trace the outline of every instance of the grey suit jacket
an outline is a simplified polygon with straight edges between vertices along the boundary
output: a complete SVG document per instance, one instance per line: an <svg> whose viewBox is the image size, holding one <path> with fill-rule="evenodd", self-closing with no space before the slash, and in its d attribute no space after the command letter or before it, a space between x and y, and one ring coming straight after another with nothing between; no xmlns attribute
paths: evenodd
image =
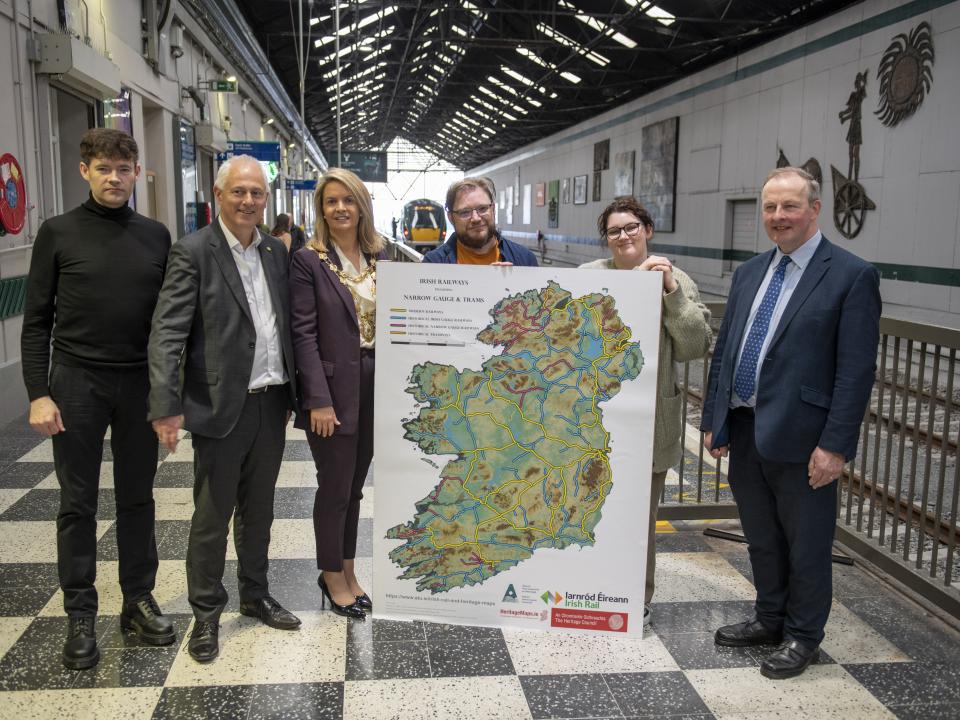
<svg viewBox="0 0 960 720"><path fill-rule="evenodd" d="M148 350L150 382L149 420L183 414L185 430L204 436L218 438L226 436L237 422L245 401L254 358L256 334L244 288L231 250L217 220L208 226L179 240L171 249L165 277L153 318ZM295 404L295 370L289 323L288 262L286 249L281 241L262 235L259 252L277 321L286 372L290 382L287 388L291 410Z"/></svg>

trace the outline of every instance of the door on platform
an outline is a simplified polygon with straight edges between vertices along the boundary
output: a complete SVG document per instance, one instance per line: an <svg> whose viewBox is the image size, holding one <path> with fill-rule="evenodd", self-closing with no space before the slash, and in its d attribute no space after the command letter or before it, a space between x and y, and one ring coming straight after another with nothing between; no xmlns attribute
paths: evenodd
<svg viewBox="0 0 960 720"><path fill-rule="evenodd" d="M55 164L55 171L59 181L54 185L57 196L57 206L62 213L76 207L86 201L89 195L89 185L82 177L79 171L81 138L86 131L96 126L97 113L96 100L56 86L51 86L51 102L52 126L56 128L53 139L53 156Z"/></svg>

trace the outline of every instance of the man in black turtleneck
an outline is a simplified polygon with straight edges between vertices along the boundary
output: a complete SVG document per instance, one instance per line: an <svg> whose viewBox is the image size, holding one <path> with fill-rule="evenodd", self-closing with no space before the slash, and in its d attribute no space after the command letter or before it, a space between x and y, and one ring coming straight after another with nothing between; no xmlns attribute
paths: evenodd
<svg viewBox="0 0 960 720"><path fill-rule="evenodd" d="M63 653L64 666L77 670L93 667L100 660L94 628L99 599L95 588L99 475L106 429L111 428L120 583L123 594L121 626L149 645L166 645L176 640L172 624L161 612L152 595L158 564L154 527L153 481L157 465L158 441L147 419L148 376L147 348L151 319L163 278L171 239L164 225L137 214L127 205L140 171L136 141L121 131L100 128L87 131L81 141L79 171L90 187L90 198L78 208L43 222L36 236L29 275L21 341L23 375L30 403L30 426L52 438L55 468L61 490L57 529L58 570L69 627Z"/></svg>

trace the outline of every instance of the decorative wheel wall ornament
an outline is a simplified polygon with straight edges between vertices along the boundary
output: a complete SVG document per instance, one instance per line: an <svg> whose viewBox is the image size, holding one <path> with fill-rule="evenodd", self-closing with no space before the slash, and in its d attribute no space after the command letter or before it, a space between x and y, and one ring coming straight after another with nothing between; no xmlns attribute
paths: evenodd
<svg viewBox="0 0 960 720"><path fill-rule="evenodd" d="M831 165L832 176L834 187L834 208L833 215L836 228L845 237L851 239L857 236L862 229L866 211L876 209L875 203L868 197L864 188L859 182L860 156L860 147L862 143L862 103L866 95L867 70L856 75L854 90L849 97L846 106L839 114L840 123L850 122L846 138L849 146L849 156L848 175L844 176L837 168Z"/></svg>
<svg viewBox="0 0 960 720"><path fill-rule="evenodd" d="M926 22L922 22L909 33L898 34L884 53L877 71L879 83L879 104L874 113L885 126L893 127L913 114L922 103L932 84L932 67L934 60L934 52L931 26Z"/></svg>
<svg viewBox="0 0 960 720"><path fill-rule="evenodd" d="M811 156L804 164L799 167L809 173L817 182L820 186L822 192L823 186L823 179L821 166L815 158ZM776 165L777 168L787 167L793 165L786 156L782 149L779 149L779 156Z"/></svg>
<svg viewBox="0 0 960 720"><path fill-rule="evenodd" d="M12 154L7 153L0 156L0 234L10 233L15 234L22 230L26 214L26 197L24 179L22 170L17 160Z"/></svg>

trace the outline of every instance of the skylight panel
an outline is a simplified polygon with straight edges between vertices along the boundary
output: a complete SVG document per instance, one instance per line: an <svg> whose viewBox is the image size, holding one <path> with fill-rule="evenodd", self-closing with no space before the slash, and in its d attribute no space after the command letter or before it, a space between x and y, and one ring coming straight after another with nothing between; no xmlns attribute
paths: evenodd
<svg viewBox="0 0 960 720"><path fill-rule="evenodd" d="M628 4L634 7L638 7L649 17L656 20L667 27L675 21L675 16L663 9L648 0L625 0Z"/></svg>
<svg viewBox="0 0 960 720"><path fill-rule="evenodd" d="M552 28L544 23L541 22L537 24L537 29L546 36L564 46L572 49L594 63L602 67L606 66L611 62L608 58L594 51L588 49L579 43Z"/></svg>

